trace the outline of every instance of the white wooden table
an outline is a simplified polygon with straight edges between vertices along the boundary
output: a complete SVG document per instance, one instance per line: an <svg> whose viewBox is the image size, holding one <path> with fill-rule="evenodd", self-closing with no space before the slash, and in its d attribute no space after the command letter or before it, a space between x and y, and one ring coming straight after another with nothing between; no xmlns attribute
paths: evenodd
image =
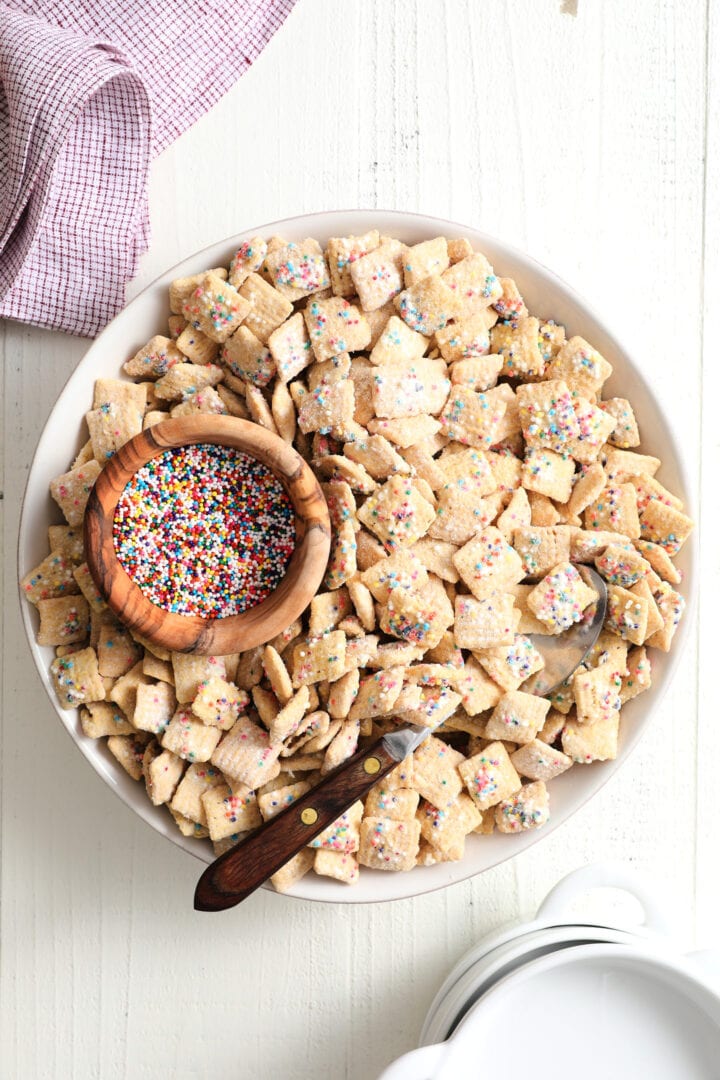
<svg viewBox="0 0 720 1080"><path fill-rule="evenodd" d="M310 210L360 206L419 210L475 224L524 248L569 280L611 321L645 365L684 442L705 544L697 626L680 672L639 749L614 781L573 820L527 853L477 879L422 898L374 908L314 905L262 892L236 912L217 918L194 914L189 903L199 865L140 823L95 776L58 725L32 666L19 621L14 568L20 498L36 441L60 388L88 346L83 341L7 323L0 326L5 378L5 599L2 821L2 993L0 1073L6 1080L229 1077L293 1080L372 1080L391 1059L414 1045L427 1004L450 965L482 934L509 918L528 914L555 879L581 863L609 857L625 859L656 875L664 892L677 894L689 934L705 945L716 943L718 870L716 668L713 614L720 600L716 531L720 438L717 416L720 265L720 81L710 62L720 54L720 5L702 0L483 0L301 0L286 25L240 84L153 165L151 192L153 242L129 295L186 254L245 227Z"/></svg>

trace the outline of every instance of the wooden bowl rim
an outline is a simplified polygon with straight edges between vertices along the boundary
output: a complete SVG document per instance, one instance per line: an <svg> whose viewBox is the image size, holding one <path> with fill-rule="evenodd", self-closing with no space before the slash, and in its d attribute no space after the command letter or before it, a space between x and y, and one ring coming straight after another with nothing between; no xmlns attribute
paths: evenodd
<svg viewBox="0 0 720 1080"><path fill-rule="evenodd" d="M99 473L87 504L84 520L85 553L89 571L100 594L118 619L152 644L177 652L224 655L246 650L266 642L285 629L306 609L321 583L329 556L331 537L330 520L326 501L313 470L289 442L258 424L235 417L203 415L169 419L146 428L121 447ZM114 544L113 529L115 509L125 487L139 469L168 450L202 444L229 446L263 463L279 479L292 502L295 515L295 547L283 578L267 599L241 613L221 618L214 618L168 612L147 597L119 561Z"/></svg>

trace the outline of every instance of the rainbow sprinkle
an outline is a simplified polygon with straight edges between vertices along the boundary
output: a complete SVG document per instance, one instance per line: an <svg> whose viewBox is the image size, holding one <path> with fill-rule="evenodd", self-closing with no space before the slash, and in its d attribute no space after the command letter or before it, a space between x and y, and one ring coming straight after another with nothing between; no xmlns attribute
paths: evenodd
<svg viewBox="0 0 720 1080"><path fill-rule="evenodd" d="M220 619L240 613L262 602L280 583L295 547L294 507L280 482L264 464L233 448L204 444L168 450L137 471L119 499L114 520L114 543L120 563L150 601L169 612Z"/></svg>

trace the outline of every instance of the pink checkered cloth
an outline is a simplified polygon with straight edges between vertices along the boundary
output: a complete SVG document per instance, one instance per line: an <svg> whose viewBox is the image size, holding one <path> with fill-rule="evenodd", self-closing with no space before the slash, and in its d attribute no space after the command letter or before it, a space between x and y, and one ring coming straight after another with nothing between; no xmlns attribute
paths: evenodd
<svg viewBox="0 0 720 1080"><path fill-rule="evenodd" d="M126 287L149 240L146 188L149 162L221 97L252 63L292 9L295 0L47 0L0 0L0 316L85 336L94 336L123 306Z"/></svg>

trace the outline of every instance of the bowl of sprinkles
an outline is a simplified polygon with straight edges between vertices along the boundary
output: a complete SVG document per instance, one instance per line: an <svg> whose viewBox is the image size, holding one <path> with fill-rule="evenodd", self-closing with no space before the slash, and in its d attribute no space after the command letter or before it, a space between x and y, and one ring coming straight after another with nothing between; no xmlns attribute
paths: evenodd
<svg viewBox="0 0 720 1080"><path fill-rule="evenodd" d="M163 421L131 439L109 461L95 483L84 520L88 567L100 594L123 623L152 643L172 650L212 654L251 648L272 638L304 610L322 580L330 548L330 528L327 506L315 477L300 455L279 436L238 418L223 416L195 416Z"/></svg>

